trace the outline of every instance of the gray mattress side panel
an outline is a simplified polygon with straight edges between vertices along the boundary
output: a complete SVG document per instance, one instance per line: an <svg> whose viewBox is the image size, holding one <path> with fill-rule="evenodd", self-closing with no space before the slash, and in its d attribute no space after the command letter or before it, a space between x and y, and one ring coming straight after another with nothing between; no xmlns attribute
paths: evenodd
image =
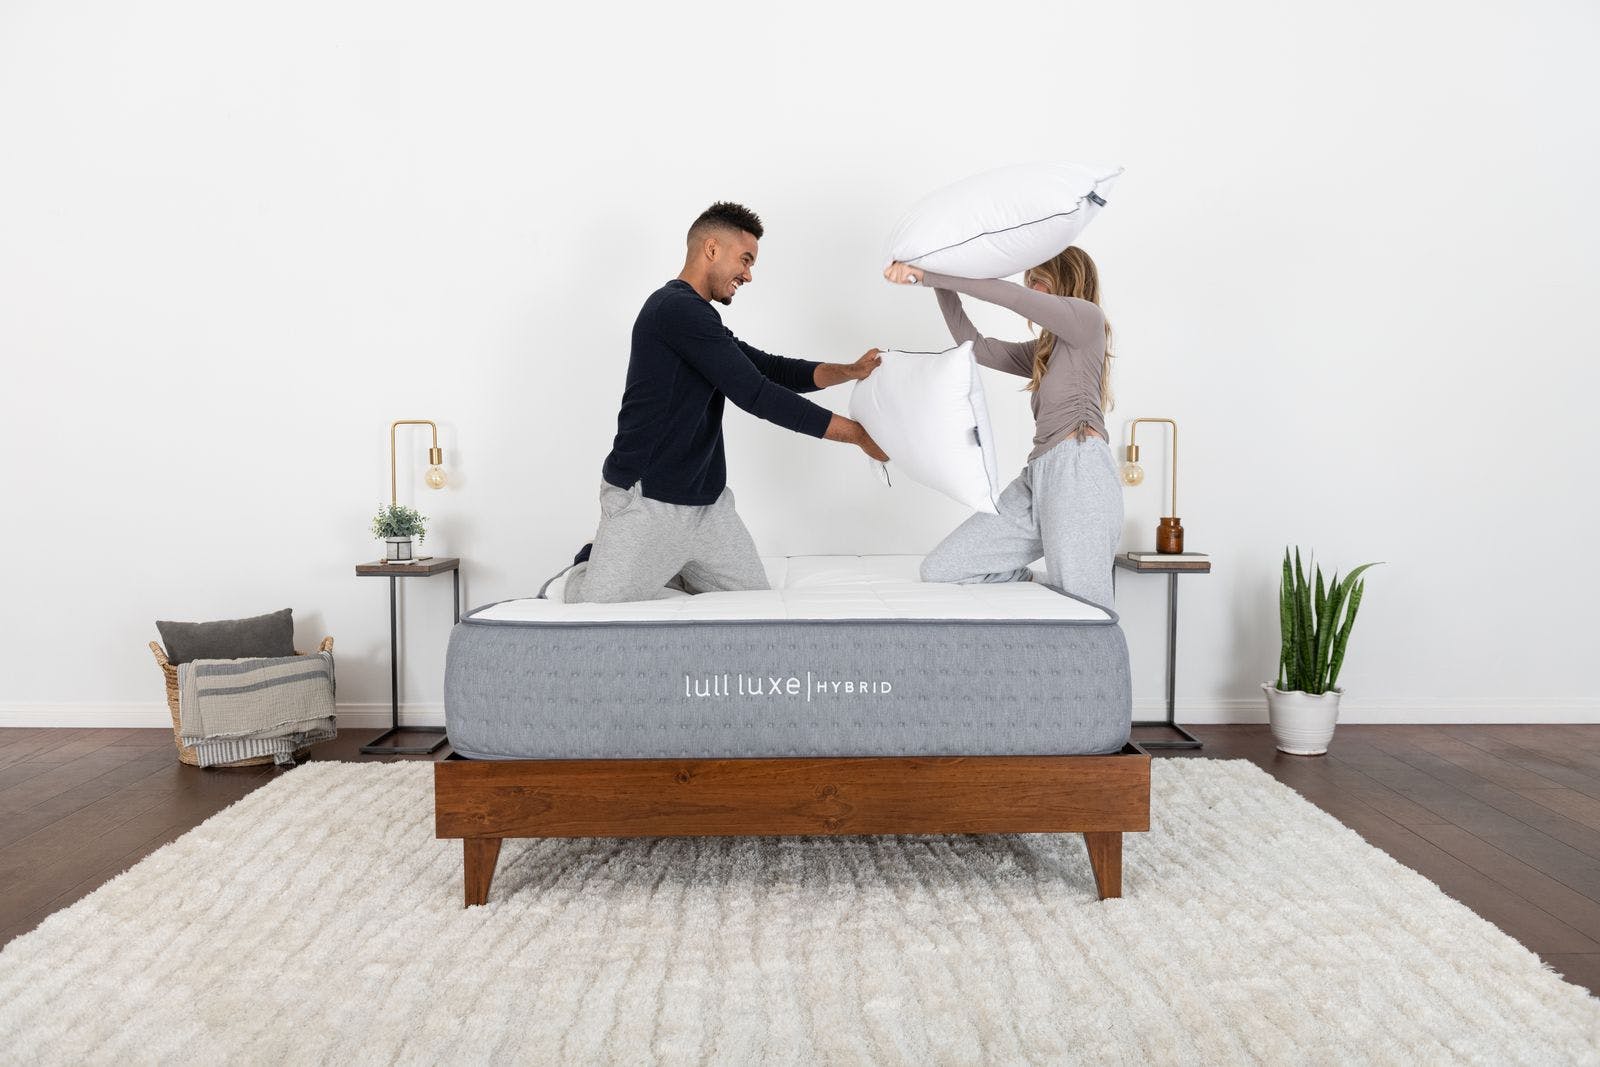
<svg viewBox="0 0 1600 1067"><path fill-rule="evenodd" d="M991 622L706 623L693 625L505 626L458 624L451 633L444 684L448 734L455 751L472 758L587 758L1098 754L1117 751L1130 737L1131 691L1126 643L1120 626Z"/></svg>

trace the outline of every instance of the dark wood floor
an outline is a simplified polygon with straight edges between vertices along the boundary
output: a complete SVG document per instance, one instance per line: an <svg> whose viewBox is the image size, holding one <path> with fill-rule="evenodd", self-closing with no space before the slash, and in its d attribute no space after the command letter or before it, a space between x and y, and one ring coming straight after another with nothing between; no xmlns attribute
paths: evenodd
<svg viewBox="0 0 1600 1067"><path fill-rule="evenodd" d="M1242 758L1255 763L1535 951L1571 981L1600 993L1600 726L1345 726L1341 726L1327 758L1289 757L1276 752L1265 726L1194 727L1207 744L1198 758ZM0 946L283 771L270 768L202 771L176 764L169 732L156 730L0 729ZM315 759L361 759L357 747L372 731L351 731L315 750ZM1196 754L1161 753L1176 758L1196 758Z"/></svg>

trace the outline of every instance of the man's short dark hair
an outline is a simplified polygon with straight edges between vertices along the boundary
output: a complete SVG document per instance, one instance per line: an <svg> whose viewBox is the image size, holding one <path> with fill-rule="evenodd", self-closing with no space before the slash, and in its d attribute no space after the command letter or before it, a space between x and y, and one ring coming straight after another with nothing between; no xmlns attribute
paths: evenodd
<svg viewBox="0 0 1600 1067"><path fill-rule="evenodd" d="M688 240L692 242L703 237L713 229L730 229L747 232L759 240L763 235L763 226L758 216L748 208L733 202L719 201L700 214L688 231Z"/></svg>

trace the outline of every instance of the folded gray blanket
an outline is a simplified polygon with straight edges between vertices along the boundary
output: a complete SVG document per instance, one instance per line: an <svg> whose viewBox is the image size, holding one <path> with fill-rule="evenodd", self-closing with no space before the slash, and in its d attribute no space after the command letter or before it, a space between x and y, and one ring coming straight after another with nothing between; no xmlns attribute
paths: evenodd
<svg viewBox="0 0 1600 1067"><path fill-rule="evenodd" d="M292 762L294 750L315 741L328 740L335 736L334 698L336 690L332 652L320 652L313 655L231 660L195 660L179 665L179 711L183 744L194 748L202 767L260 755L272 754L278 763Z"/></svg>

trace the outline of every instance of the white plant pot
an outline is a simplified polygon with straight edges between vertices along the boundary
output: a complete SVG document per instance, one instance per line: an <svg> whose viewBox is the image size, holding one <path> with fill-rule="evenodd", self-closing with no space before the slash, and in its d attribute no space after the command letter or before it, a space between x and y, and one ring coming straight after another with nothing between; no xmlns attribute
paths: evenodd
<svg viewBox="0 0 1600 1067"><path fill-rule="evenodd" d="M1266 694L1272 733L1279 751L1297 755L1321 755L1327 751L1336 723L1342 690L1335 689L1322 694L1313 695L1302 691L1281 692L1271 683L1263 683L1262 688Z"/></svg>
<svg viewBox="0 0 1600 1067"><path fill-rule="evenodd" d="M413 559L413 537L388 537L384 538L386 549L385 561L408 561Z"/></svg>

